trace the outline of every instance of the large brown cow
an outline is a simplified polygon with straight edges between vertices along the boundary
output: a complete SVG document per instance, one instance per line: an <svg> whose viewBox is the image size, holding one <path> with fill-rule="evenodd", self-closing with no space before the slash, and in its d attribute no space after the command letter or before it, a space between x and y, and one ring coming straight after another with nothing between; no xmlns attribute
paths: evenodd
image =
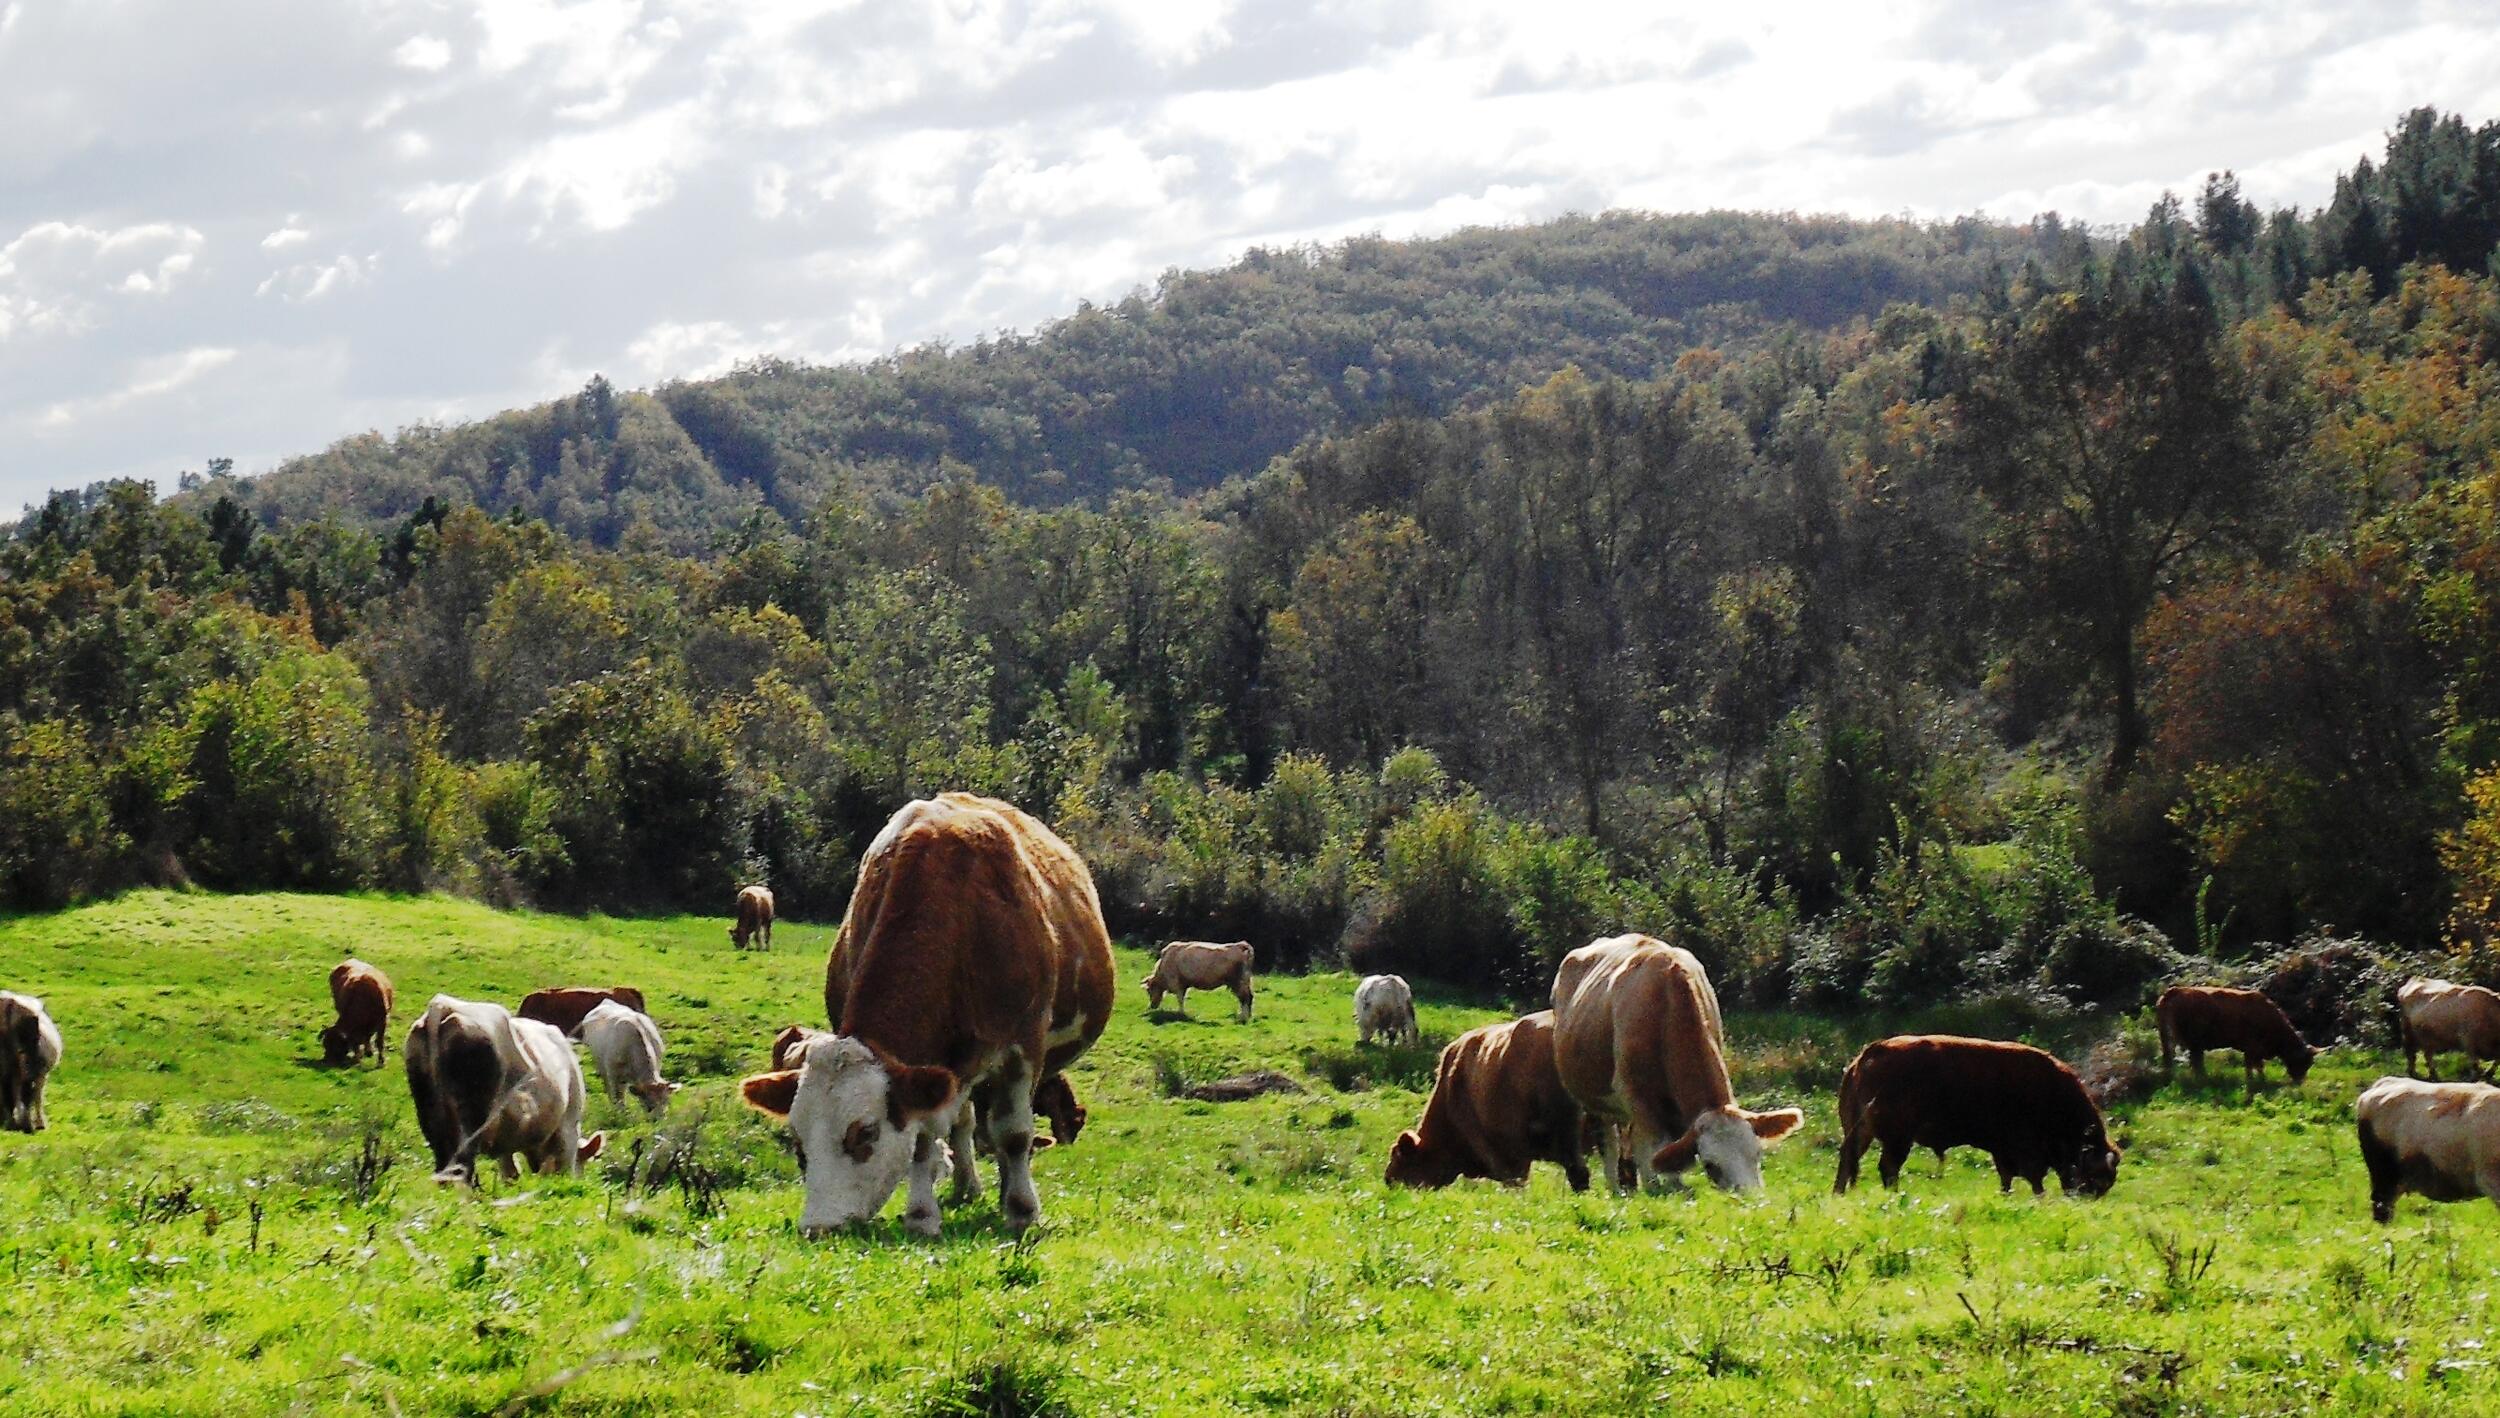
<svg viewBox="0 0 2500 1418"><path fill-rule="evenodd" d="M2193 1073L2203 1076L2203 1057L2207 1050L2229 1049L2242 1053L2247 1086L2252 1095L2269 1059L2282 1061L2293 1084L2303 1083L2316 1054L2277 1004L2257 991L2218 987L2178 986L2164 990L2154 1006L2166 1070L2172 1066L2174 1049L2186 1050Z"/></svg>
<svg viewBox="0 0 2500 1418"><path fill-rule="evenodd" d="M1142 984L1149 997L1149 1011L1158 1010L1166 993L1176 994L1176 1010L1186 1015L1186 994L1191 990L1228 989L1237 1000L1239 1022L1248 1023L1252 1016L1254 950L1247 941L1224 944L1176 940L1165 945L1150 976Z"/></svg>
<svg viewBox="0 0 2500 1418"><path fill-rule="evenodd" d="M519 1018L547 1024L570 1038L578 1038L582 1022L603 1002L613 1002L639 1013L648 1014L643 993L636 987L562 987L537 990L525 996L516 1012Z"/></svg>
<svg viewBox="0 0 2500 1418"><path fill-rule="evenodd" d="M1621 1147L1630 1142L1635 1183L1646 1186L1658 1173L1679 1174L1699 1161L1713 1184L1738 1193L1760 1189L1763 1146L1790 1133L1803 1119L1796 1108L1754 1114L1737 1106L1725 1060L1720 1012L1705 970L1690 953L1645 936L1633 934L1598 940L1565 956L1553 986L1557 1066L1564 1085L1584 1110L1599 1120L1606 1175L1622 1186Z"/></svg>
<svg viewBox="0 0 2500 1418"><path fill-rule="evenodd" d="M2500 1061L2500 994L2486 988L2435 979L2408 979L2396 992L2399 1031L2407 1057L2407 1073L2418 1071L2437 1081L2435 1054L2448 1051L2463 1053L2468 1071L2478 1062ZM2491 1071L2487 1066L2483 1073L2487 1081Z"/></svg>
<svg viewBox="0 0 2500 1418"><path fill-rule="evenodd" d="M0 1128L30 1134L44 1130L49 1125L44 1095L48 1079L63 1054L62 1038L40 997L0 990Z"/></svg>
<svg viewBox="0 0 2500 1418"><path fill-rule="evenodd" d="M740 890L735 901L735 922L728 931L735 949L746 949L751 941L760 939L761 949L770 950L775 910L774 896L768 887L760 885L747 885Z"/></svg>
<svg viewBox="0 0 2500 1418"><path fill-rule="evenodd" d="M805 1163L802 1233L815 1235L875 1216L909 1173L908 1228L935 1235L941 1222L934 1178L951 1153L959 1187L970 1164L971 1121L959 1104L974 1099L999 1161L1001 1215L1019 1233L1041 1218L1031 1167L1034 1098L1100 1035L1113 1005L1112 957L1093 882L1080 857L1047 827L1004 802L954 793L905 805L866 853L828 978L844 985L837 1034L804 1042L799 1068L748 1077L741 1092L753 1106L788 1121Z"/></svg>
<svg viewBox="0 0 2500 1418"><path fill-rule="evenodd" d="M2113 1185L2120 1157L2106 1137L2104 1121L2075 1072L2057 1058L2028 1045L1945 1036L1900 1036L1867 1044L1845 1072L1839 1091L1839 1115L1844 1132L1834 1190L1844 1194L1856 1182L1861 1158L1870 1145L1880 1145L1879 1170L1884 1187L1897 1187L1900 1169L1914 1147L1928 1147L1941 1158L1952 1146L1974 1146L1992 1154L2004 1192L2021 1176L2040 1195L2046 1174L2055 1173L2066 1192L2098 1196Z"/></svg>
<svg viewBox="0 0 2500 1418"><path fill-rule="evenodd" d="M2370 1178L2373 1220L2391 1222L2398 1194L2409 1191L2433 1201L2459 1201L2481 1196L2500 1203L2500 1089L2485 1084L2424 1082L2383 1076L2361 1094L2356 1105L2360 1149Z"/></svg>
<svg viewBox="0 0 2500 1418"><path fill-rule="evenodd" d="M564 1035L548 1024L514 1017L500 1005L437 995L410 1031L403 1055L421 1131L435 1158L437 1183L475 1185L478 1158L496 1159L506 1180L519 1176L518 1158L539 1173L573 1173L602 1150L602 1134L580 1135L586 1092L578 1059Z"/></svg>
<svg viewBox="0 0 2500 1418"><path fill-rule="evenodd" d="M389 1019L395 1005L395 992L389 978L370 964L351 958L334 967L329 976L329 987L337 1020L320 1034L326 1063L342 1066L372 1052L378 1067L386 1061Z"/></svg>
<svg viewBox="0 0 2500 1418"><path fill-rule="evenodd" d="M1461 1176L1488 1178L1514 1186L1526 1182L1532 1162L1542 1160L1561 1167L1574 1191L1584 1191L1589 1183L1582 1109L1563 1086L1555 1065L1553 1012L1541 1011L1516 1020L1477 1028L1452 1041L1441 1053L1434 1088L1416 1128L1403 1132L1392 1147L1385 1175L1389 1183L1428 1188L1445 1187Z"/></svg>

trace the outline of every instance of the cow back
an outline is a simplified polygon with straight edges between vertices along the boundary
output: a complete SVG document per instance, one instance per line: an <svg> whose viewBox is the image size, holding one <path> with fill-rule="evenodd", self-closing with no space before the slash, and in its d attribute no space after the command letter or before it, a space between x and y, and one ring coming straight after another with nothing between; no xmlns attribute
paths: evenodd
<svg viewBox="0 0 2500 1418"><path fill-rule="evenodd" d="M1690 953L1645 936L1628 935L1598 941L1569 954L1558 971L1553 993L1556 1063L1563 1086L1588 1110L1613 1117L1617 1098L1637 1094L1672 1104L1672 1111L1688 1121L1704 1111L1733 1104L1734 1095L1726 1064L1720 1013L1705 971Z"/></svg>

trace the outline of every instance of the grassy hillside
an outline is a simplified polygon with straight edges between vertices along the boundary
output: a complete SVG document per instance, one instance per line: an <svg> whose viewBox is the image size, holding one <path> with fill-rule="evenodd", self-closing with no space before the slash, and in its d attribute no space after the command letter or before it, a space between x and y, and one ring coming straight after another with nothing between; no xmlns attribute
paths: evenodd
<svg viewBox="0 0 2500 1418"><path fill-rule="evenodd" d="M813 1017L827 929L786 926L771 956L731 954L721 920L517 917L438 899L136 895L67 914L0 920L0 985L45 994L68 1039L46 1135L0 1141L0 1411L103 1413L332 1411L646 1413L1036 1412L1587 1412L1670 1405L1704 1411L2027 1412L2491 1411L2500 1240L2487 1207L2404 1204L2394 1228L2370 1225L2349 1100L2385 1060L2328 1056L2301 1090L2174 1085L2114 1120L2128 1157L2115 1193L2096 1203L1998 1197L1983 1158L1914 1161L1902 1194L1831 1197L1831 1085L1862 1030L1776 1019L1731 1019L1747 1103L1801 1102L1810 1120L1767 1164L1768 1197L1572 1195L1546 1171L1521 1192L1470 1183L1441 1194L1391 1193L1377 1177L1389 1141L1418 1111L1430 1052L1357 1053L1343 975L1268 981L1251 1027L1205 996L1187 1020L1149 1021L1135 987L1077 1081L1095 1116L1081 1143L1039 1161L1048 1225L1032 1245L1010 1244L989 1201L950 1214L942 1242L911 1242L890 1217L870 1234L802 1244L795 1172L775 1133L733 1101L776 1025ZM431 1186L399 1071L318 1067L326 967L351 950L395 976L404 1026L435 990L506 1000L556 982L636 982L670 1038L669 1073L692 1084L659 1130L598 1101L611 1153L581 1178L449 1193ZM715 1214L678 1186L626 1187L623 1164L659 1136L685 1143L720 1185ZM1172 1084L1252 1066L1295 1072L1311 1091L1221 1107L1170 1098ZM1434 1044L1488 1013L1427 1000L1422 1021ZM354 1165L369 1129L389 1165L364 1201Z"/></svg>

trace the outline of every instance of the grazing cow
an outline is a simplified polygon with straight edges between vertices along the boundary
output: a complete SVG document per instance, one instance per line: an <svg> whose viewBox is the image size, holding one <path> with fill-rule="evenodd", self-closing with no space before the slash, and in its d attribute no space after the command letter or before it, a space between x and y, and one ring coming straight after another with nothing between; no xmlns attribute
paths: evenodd
<svg viewBox="0 0 2500 1418"><path fill-rule="evenodd" d="M643 992L633 987L562 987L533 991L524 998L517 1012L519 1018L551 1025L569 1038L579 1038L582 1022L603 1002L613 1002L639 1013L647 1013Z"/></svg>
<svg viewBox="0 0 2500 1418"><path fill-rule="evenodd" d="M766 886L749 884L739 891L735 904L735 923L728 929L734 948L742 950L748 948L750 941L760 939L761 949L770 950L775 909L774 896Z"/></svg>
<svg viewBox="0 0 2500 1418"><path fill-rule="evenodd" d="M0 1128L31 1134L49 1126L44 1097L49 1075L58 1064L63 1048L60 1033L39 997L0 990Z"/></svg>
<svg viewBox="0 0 2500 1418"><path fill-rule="evenodd" d="M1553 987L1557 1066L1564 1085L1584 1111L1598 1119L1606 1175L1622 1186L1621 1149L1629 1134L1635 1183L1646 1186L1660 1173L1678 1175L1699 1161L1713 1184L1738 1193L1760 1189L1763 1146L1788 1134L1803 1120L1797 1108L1755 1114L1736 1105L1726 1064L1720 1012L1705 971L1690 953L1645 936L1630 934L1596 941L1565 956Z"/></svg>
<svg viewBox="0 0 2500 1418"><path fill-rule="evenodd" d="M395 993L391 981L378 969L352 957L333 968L328 979L337 1020L320 1034L326 1063L342 1066L372 1052L378 1067L386 1061L388 1021L395 1005Z"/></svg>
<svg viewBox="0 0 2500 1418"><path fill-rule="evenodd" d="M1409 982L1396 975L1372 975L1364 978L1358 985L1354 999L1355 1020L1358 1028L1358 1044L1370 1044L1377 1035L1393 1044L1401 1042L1412 1045L1420 1040Z"/></svg>
<svg viewBox="0 0 2500 1418"><path fill-rule="evenodd" d="M1869 1043L1848 1066L1840 1086L1839 1115L1844 1131L1834 1192L1846 1193L1857 1179L1860 1160L1870 1145L1880 1144L1879 1171L1884 1187L1897 1187L1900 1169L1914 1147L1931 1147L1940 1158L1953 1146L1974 1146L1992 1154L2004 1192L2021 1176L2041 1195L2045 1176L2054 1171L2067 1193L2096 1196L2112 1187L2121 1156L2107 1139L2103 1117L2072 1068L2045 1052L2023 1044L1941 1036L1901 1036Z"/></svg>
<svg viewBox="0 0 2500 1418"><path fill-rule="evenodd" d="M1041 1218L1031 1167L1035 1099L1061 1096L1052 1083L1100 1035L1113 1005L1112 958L1093 881L1080 857L1046 826L1007 804L958 792L905 804L864 855L839 945L828 963L828 995L842 993L837 1034L804 1042L798 1069L752 1076L741 1084L747 1102L788 1122L800 1148L807 1192L800 1229L811 1236L873 1217L909 1174L906 1225L917 1234L936 1235L940 1220L934 1177L951 1164L959 1194L973 1184L970 1097L999 1159L1000 1213L1020 1233Z"/></svg>
<svg viewBox="0 0 2500 1418"><path fill-rule="evenodd" d="M2459 1201L2481 1196L2500 1202L2500 1088L2478 1083L2436 1083L2389 1076L2377 1079L2356 1101L2359 1144L2370 1179L2373 1220L2391 1222L2399 1193L2408 1191L2432 1201Z"/></svg>
<svg viewBox="0 0 2500 1418"><path fill-rule="evenodd" d="M2256 990L2176 985L2163 991L2154 1006L2166 1070L2172 1066L2174 1047L2187 1051L2192 1071L2201 1078L2206 1050L2231 1049L2242 1053L2247 1086L2252 1094L2268 1059L2281 1060L2293 1084L2303 1082L2317 1051L2307 1043L2277 1004Z"/></svg>
<svg viewBox="0 0 2500 1418"><path fill-rule="evenodd" d="M1254 951L1247 941L1224 944L1177 941L1169 943L1161 951L1154 971L1142 984L1149 997L1150 1012L1159 1009L1166 993L1176 994L1176 1009L1185 1016L1188 991L1228 988L1237 1000L1239 1022L1248 1023L1252 1016Z"/></svg>
<svg viewBox="0 0 2500 1418"><path fill-rule="evenodd" d="M629 1090L653 1117L664 1113L673 1094L681 1087L663 1080L659 1072L665 1046L656 1025L646 1015L611 1001L602 1001L582 1022L578 1035L587 1048L609 1098L614 1102Z"/></svg>
<svg viewBox="0 0 2500 1418"><path fill-rule="evenodd" d="M1553 1012L1541 1011L1513 1021L1485 1026L1465 1033L1442 1050L1433 1091L1416 1128L1403 1132L1392 1146L1385 1176L1388 1183L1438 1189L1463 1176L1489 1178L1512 1186L1525 1183L1533 1160L1561 1166L1574 1192L1586 1190L1590 1176L1584 1159L1591 1141L1581 1107L1564 1087L1555 1064Z"/></svg>
<svg viewBox="0 0 2500 1418"><path fill-rule="evenodd" d="M2406 981L2396 992L2399 1032L2407 1055L2407 1074L2417 1073L2416 1054L2420 1057L2419 1072L2437 1082L2435 1054L2449 1050L2464 1054L2468 1071L2478 1062L2500 1061L2500 995L2489 989L2442 980L2417 978ZM2486 1082L2492 1070L2485 1068Z"/></svg>
<svg viewBox="0 0 2500 1418"><path fill-rule="evenodd" d="M580 1135L586 1093L580 1065L565 1036L549 1024L515 1017L499 1005L436 995L407 1038L403 1057L421 1130L435 1158L437 1183L476 1185L478 1158L496 1158L507 1181L518 1176L517 1157L541 1173L573 1173L602 1150L603 1134Z"/></svg>

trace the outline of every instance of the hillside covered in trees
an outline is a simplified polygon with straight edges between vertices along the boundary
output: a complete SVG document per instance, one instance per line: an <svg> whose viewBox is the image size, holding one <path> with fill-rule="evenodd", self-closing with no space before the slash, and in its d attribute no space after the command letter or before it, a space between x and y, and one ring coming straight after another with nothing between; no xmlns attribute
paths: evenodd
<svg viewBox="0 0 2500 1418"><path fill-rule="evenodd" d="M1558 954L1610 928L1682 935L1737 997L1812 1005L2022 995L2050 1007L2130 1002L2195 956L2238 956L2325 931L2459 953L2458 970L2487 975L2500 887L2500 129L2419 112L2315 214L2257 213L2225 174L2122 234L1737 218L1616 218L1251 260L1021 339L831 371L777 366L640 396L606 388L478 425L347 444L253 483L212 482L168 503L129 483L54 497L0 545L0 893L43 906L139 883L437 888L558 906L723 908L737 880L768 878L797 915L837 914L860 848L904 795L965 786L1006 795L1052 818L1094 862L1116 930L1253 938L1284 962L1344 954L1490 990L1527 990Z"/></svg>

